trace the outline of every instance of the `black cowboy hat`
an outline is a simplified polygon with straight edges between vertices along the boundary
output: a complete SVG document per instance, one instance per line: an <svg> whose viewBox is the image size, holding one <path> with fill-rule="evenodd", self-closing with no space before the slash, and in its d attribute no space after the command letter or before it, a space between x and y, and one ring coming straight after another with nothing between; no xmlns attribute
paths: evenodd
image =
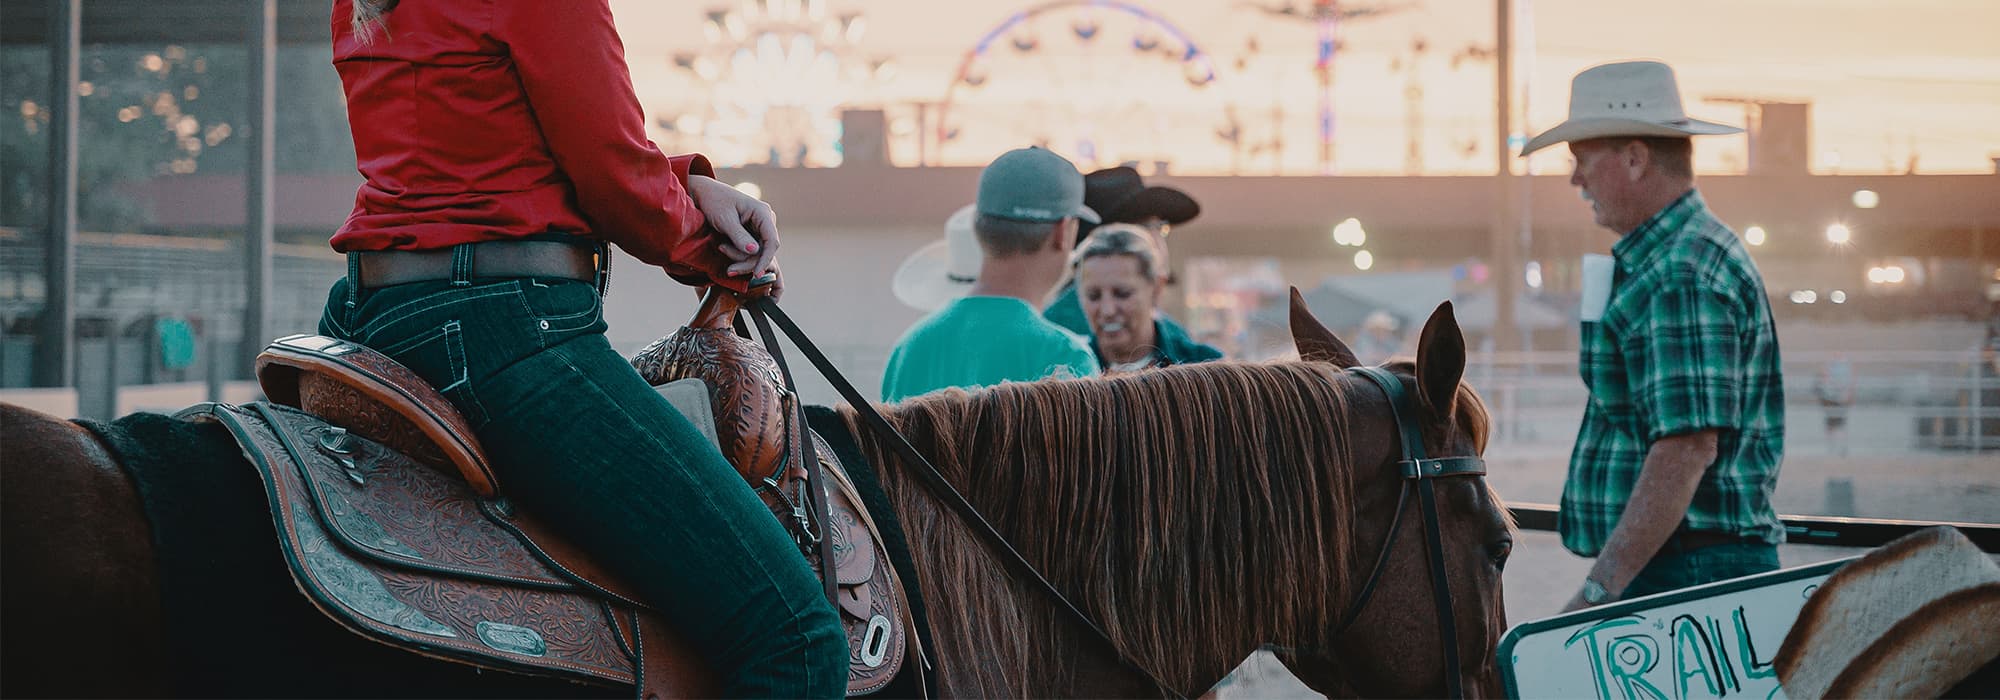
<svg viewBox="0 0 2000 700"><path fill-rule="evenodd" d="M1086 206L1100 214L1103 223L1137 223L1155 215L1173 225L1179 225L1198 217L1201 208L1192 197L1174 188L1145 185L1140 174L1131 167L1119 166L1092 172L1084 176ZM1079 227L1079 240L1096 227L1092 223Z"/></svg>

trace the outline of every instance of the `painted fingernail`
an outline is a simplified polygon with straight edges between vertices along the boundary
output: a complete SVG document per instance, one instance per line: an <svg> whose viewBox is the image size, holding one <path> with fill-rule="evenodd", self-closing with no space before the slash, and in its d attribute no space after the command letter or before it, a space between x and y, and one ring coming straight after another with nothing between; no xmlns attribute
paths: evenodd
<svg viewBox="0 0 2000 700"><path fill-rule="evenodd" d="M760 250L760 246L755 242L751 242L745 248L746 252L752 253L756 253Z"/></svg>

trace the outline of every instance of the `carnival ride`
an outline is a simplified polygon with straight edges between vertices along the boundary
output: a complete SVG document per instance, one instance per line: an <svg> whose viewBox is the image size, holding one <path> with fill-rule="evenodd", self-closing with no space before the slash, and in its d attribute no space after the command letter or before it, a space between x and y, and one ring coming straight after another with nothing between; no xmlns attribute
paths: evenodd
<svg viewBox="0 0 2000 700"><path fill-rule="evenodd" d="M1083 168L1127 162L1172 162L1175 142L1207 141L1209 125L1221 121L1221 97L1203 91L1218 80L1213 57L1184 30L1159 13L1140 4L1115 0L1059 0L1026 7L984 32L962 58L940 103L932 134L942 154L957 144L989 151L988 144L1003 142L1041 144L1073 156Z"/></svg>
<svg viewBox="0 0 2000 700"><path fill-rule="evenodd" d="M711 8L703 12L702 26L706 43L701 49L673 54L672 66L694 77L703 88L703 102L659 118L655 125L668 133L696 140L717 165L833 166L840 164L841 107L872 83L892 76L897 67L889 57L864 53L857 45L866 30L865 17L858 11L829 11L822 0L757 0L734 7Z"/></svg>

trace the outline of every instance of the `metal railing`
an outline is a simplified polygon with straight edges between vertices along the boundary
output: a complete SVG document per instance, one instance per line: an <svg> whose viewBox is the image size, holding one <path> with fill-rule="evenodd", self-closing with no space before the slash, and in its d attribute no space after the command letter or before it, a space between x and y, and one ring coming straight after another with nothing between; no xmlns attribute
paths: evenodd
<svg viewBox="0 0 2000 700"><path fill-rule="evenodd" d="M1920 450L2000 450L2000 365L1992 353L1970 348L1960 351L1893 351L1842 353L1826 351L1787 352L1784 367L1788 441L1861 454L1885 455ZM1465 377L1487 399L1495 419L1495 443L1513 448L1565 448L1573 443L1587 396L1572 352L1474 354ZM1837 372L1831 380L1821 379L1835 362L1845 362L1850 368L1843 381ZM1839 437L1827 434L1829 412L1843 416ZM1842 405L1828 406L1821 401L1822 393L1844 399Z"/></svg>
<svg viewBox="0 0 2000 700"><path fill-rule="evenodd" d="M139 234L81 233L78 241L75 304L79 333L77 383L80 395L95 397L99 382L118 385L157 381L146 359L155 348L148 346L143 322L161 317L187 320L197 328L198 354L209 355L212 348L236 346L246 299L239 243L217 238ZM0 329L0 388L25 385L32 351L33 319L42 308L42 243L22 230L0 228ZM329 283L345 272L342 258L322 245L279 245L274 252L273 298L268 301L273 328L289 332L316 327ZM210 370L231 377L247 376L248 367L237 367L232 355Z"/></svg>
<svg viewBox="0 0 2000 700"><path fill-rule="evenodd" d="M1786 530L1786 543L1846 547L1877 547L1915 531L1934 526L1949 526L1957 528L1984 551L2000 555L2000 524L1856 518L1800 515L1780 515ZM1518 527L1523 530L1556 531L1558 509L1554 505L1531 503L1517 503L1507 506Z"/></svg>

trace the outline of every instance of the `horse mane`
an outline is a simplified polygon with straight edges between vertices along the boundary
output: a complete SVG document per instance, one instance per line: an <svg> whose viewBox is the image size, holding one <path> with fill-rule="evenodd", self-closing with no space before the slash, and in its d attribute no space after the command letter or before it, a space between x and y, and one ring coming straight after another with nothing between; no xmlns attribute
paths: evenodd
<svg viewBox="0 0 2000 700"><path fill-rule="evenodd" d="M1117 648L1183 693L1200 692L1263 642L1328 643L1329 625L1350 601L1355 502L1348 380L1325 363L1217 363L1179 366L1107 378L1007 384L975 391L948 390L884 409L886 416L1032 564L1107 631ZM1033 694L1038 681L1077 670L1088 643L1053 603L999 566L986 544L939 504L848 407L841 408L848 426L880 473L917 552L939 653L975 685L953 691L988 696ZM1484 442L1485 410L1475 397L1460 418Z"/></svg>

